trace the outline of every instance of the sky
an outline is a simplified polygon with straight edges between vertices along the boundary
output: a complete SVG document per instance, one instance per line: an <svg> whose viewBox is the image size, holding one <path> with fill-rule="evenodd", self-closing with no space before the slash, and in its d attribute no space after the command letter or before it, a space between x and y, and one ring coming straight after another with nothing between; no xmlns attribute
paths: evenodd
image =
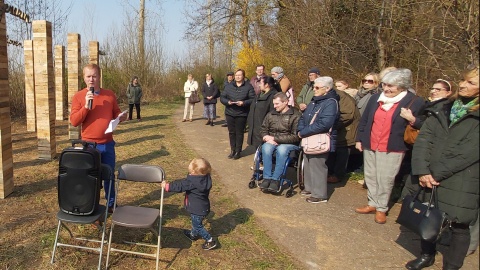
<svg viewBox="0 0 480 270"><path fill-rule="evenodd" d="M130 9L134 10L138 10L140 0L61 0L62 5L68 6L72 3L72 7L67 25L67 33L77 33L81 34L82 46L92 40L99 41L100 49L102 49L102 41L114 27L121 27L124 22L125 12ZM153 11L150 18L160 19L163 23L164 28L163 35L164 51L168 54L174 52L178 55L182 55L186 54L186 42L182 40L185 24L185 20L183 20L184 0L145 0L145 9ZM147 13L147 20L149 19Z"/></svg>

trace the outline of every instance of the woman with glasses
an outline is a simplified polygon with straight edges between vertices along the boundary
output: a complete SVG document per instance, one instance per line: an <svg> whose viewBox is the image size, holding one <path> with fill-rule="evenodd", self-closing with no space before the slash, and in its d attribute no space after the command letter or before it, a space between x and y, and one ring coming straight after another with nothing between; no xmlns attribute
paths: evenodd
<svg viewBox="0 0 480 270"><path fill-rule="evenodd" d="M417 122L417 130L419 130L428 116L429 112L428 109L434 107L438 103L443 101L453 94L453 90L451 86L450 82L442 79L437 79L430 90L429 95L428 101L426 104L425 110L421 116L419 116L419 122L416 121L416 117L412 114L411 110L407 108L402 108L400 115L402 117L411 123ZM405 181L405 185L403 189L400 198L403 199L407 195L414 195L418 190L419 186L419 182L418 177L410 174Z"/></svg>
<svg viewBox="0 0 480 270"><path fill-rule="evenodd" d="M418 98L407 89L412 85L411 78L411 71L407 69L397 69L386 74L382 80L384 92L372 95L361 118L358 128L356 140L356 149L363 153L364 159L364 172L365 182L368 189L368 205L354 209L358 214L364 214L375 213L374 221L379 224L386 224L386 213L388 209L389 198L394 185L395 177L399 170L406 151L410 149L404 141L404 133L407 125L417 126L419 119L412 123L400 116L401 109L409 107L413 115L416 116L420 114L424 106L424 99Z"/></svg>
<svg viewBox="0 0 480 270"><path fill-rule="evenodd" d="M479 211L479 141L479 70L478 66L465 70L463 79L459 84L458 93L453 95L448 99L439 102L427 109L429 117L425 121L413 147L412 166L413 174L418 175L421 186L431 188L437 185L438 207L448 215L451 221L452 235L449 248L443 254L443 269L461 269L469 247L470 239L469 226L477 220ZM407 269L421 269L433 265L435 260L436 244L421 240L421 256L411 261L406 264ZM434 91L444 91L440 84Z"/></svg>
<svg viewBox="0 0 480 270"><path fill-rule="evenodd" d="M378 74L374 73L368 73L361 82L361 85L355 97L355 100L362 116L368 103L372 95L376 94L381 91L378 90L379 84L379 78Z"/></svg>
<svg viewBox="0 0 480 270"><path fill-rule="evenodd" d="M314 80L314 95L312 101L308 104L301 117L298 124L298 137L303 138L318 134L327 133L331 131L330 152L335 152L336 136L337 132L333 127L339 118L339 107L338 102L340 98L333 88L333 79L330 77L320 77ZM304 196L310 196L305 199L309 203L324 203L328 201L327 183L328 169L326 162L329 152L321 154L304 154L304 179L305 189L299 193ZM316 115L313 124L311 122L315 114Z"/></svg>

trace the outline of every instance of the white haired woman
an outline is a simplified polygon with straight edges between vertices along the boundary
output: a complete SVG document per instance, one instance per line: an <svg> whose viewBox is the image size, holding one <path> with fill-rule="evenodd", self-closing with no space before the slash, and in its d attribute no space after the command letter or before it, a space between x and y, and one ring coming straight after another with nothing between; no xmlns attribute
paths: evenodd
<svg viewBox="0 0 480 270"><path fill-rule="evenodd" d="M314 95L312 100L304 111L299 121L298 128L298 137L303 138L317 134L328 133L332 128L339 117L339 109L338 102L340 98L333 88L333 79L330 77L320 77L314 80ZM327 202L328 198L327 187L328 168L326 162L329 152L321 154L304 154L304 175L305 189L301 191L301 195L310 196L305 200L309 203L318 203ZM331 133L330 152L334 152L336 143L336 130L333 129ZM315 114L316 116L312 124L311 121Z"/></svg>
<svg viewBox="0 0 480 270"><path fill-rule="evenodd" d="M374 221L379 224L386 224L386 213L388 209L389 198L393 187L395 178L399 170L406 151L410 148L404 141L404 133L407 125L409 124L415 127L419 121L412 123L401 117L400 114L402 108L409 108L414 116L418 116L422 112L425 102L424 100L407 91L411 86L411 71L407 69L397 69L386 74L382 81L384 92L372 95L361 118L357 133L356 144L356 148L364 154L364 172L365 180L368 190L368 205L354 210L361 214L375 213Z"/></svg>

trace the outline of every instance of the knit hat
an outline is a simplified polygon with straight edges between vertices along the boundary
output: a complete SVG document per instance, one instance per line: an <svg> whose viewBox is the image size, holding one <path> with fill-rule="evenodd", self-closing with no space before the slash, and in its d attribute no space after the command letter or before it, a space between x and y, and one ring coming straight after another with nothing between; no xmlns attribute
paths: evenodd
<svg viewBox="0 0 480 270"><path fill-rule="evenodd" d="M283 73L283 68L279 67L275 67L271 69L271 73L276 73L280 74Z"/></svg>
<svg viewBox="0 0 480 270"><path fill-rule="evenodd" d="M316 67L311 67L313 68L309 69L308 74L314 73L318 75L320 75L320 70Z"/></svg>
<svg viewBox="0 0 480 270"><path fill-rule="evenodd" d="M230 71L230 72L227 73L227 76L233 76L234 74L234 73Z"/></svg>

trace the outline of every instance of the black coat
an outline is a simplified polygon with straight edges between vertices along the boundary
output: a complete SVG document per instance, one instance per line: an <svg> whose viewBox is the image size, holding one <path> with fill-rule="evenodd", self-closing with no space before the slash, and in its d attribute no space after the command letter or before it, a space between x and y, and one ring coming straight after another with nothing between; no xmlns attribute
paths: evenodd
<svg viewBox="0 0 480 270"><path fill-rule="evenodd" d="M249 112L247 121L249 128L247 143L257 148L263 141L260 135L260 129L262 125L264 119L267 113L274 110L273 103L273 96L278 92L272 88L269 92L262 96L260 94L255 96L255 98L250 107L250 112Z"/></svg>
<svg viewBox="0 0 480 270"><path fill-rule="evenodd" d="M213 79L212 80L212 81L210 85L209 85L205 82L204 82L202 87L203 103L206 104L216 104L217 102L217 97L219 93L219 91L218 87L215 83ZM208 96L212 96L214 97L210 100L207 99Z"/></svg>
<svg viewBox="0 0 480 270"><path fill-rule="evenodd" d="M387 150L390 152L404 152L409 150L409 146L404 140L404 135L406 127L409 123L408 121L400 116L401 108L407 108L412 100L416 97L413 93L407 91L407 95L399 101L398 105L393 114L392 119L392 123L389 137L387 145ZM375 113L379 106L378 100L380 93L372 95L362 116L358 128L356 141L362 143L362 148L367 149L371 149L371 132ZM416 121L413 126L417 129L422 120L417 116L422 115L425 104L425 100L422 98L416 98L410 106L413 115L416 116Z"/></svg>
<svg viewBox="0 0 480 270"><path fill-rule="evenodd" d="M449 100L444 100L426 109L428 116L421 129L413 147L412 164L412 174L417 175L431 175L439 183L438 190L438 200L439 208L447 213L454 222L466 224L472 224L478 218L479 202L479 173L480 169L479 162L480 157L479 150L479 110L468 113L450 127L449 116L453 102Z"/></svg>
<svg viewBox="0 0 480 270"><path fill-rule="evenodd" d="M210 212L210 208L209 193L212 186L212 182L210 174L205 175L188 175L186 179L173 182L169 184L167 192L185 192L185 196L184 203L186 209L189 213L201 216L205 216Z"/></svg>
<svg viewBox="0 0 480 270"><path fill-rule="evenodd" d="M224 90L221 94L220 99L221 103L225 105L225 114L234 117L239 117L237 116L247 117L249 112L250 106L253 101L255 97L253 86L248 82L243 81L241 85L237 86L236 82L232 82L231 84L227 84ZM243 105L241 106L234 104L229 105L227 101L243 101Z"/></svg>

